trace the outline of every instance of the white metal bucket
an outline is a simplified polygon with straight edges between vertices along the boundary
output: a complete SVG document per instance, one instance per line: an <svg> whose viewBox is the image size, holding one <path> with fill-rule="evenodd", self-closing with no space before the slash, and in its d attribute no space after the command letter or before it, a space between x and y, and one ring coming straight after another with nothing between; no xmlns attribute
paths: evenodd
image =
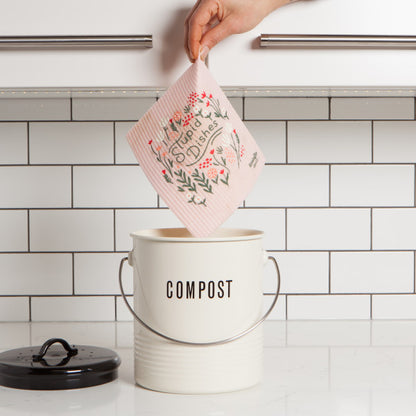
<svg viewBox="0 0 416 416"><path fill-rule="evenodd" d="M137 384L146 388L163 392L192 394L225 392L247 388L260 382L262 374L263 338L262 323L276 303L280 286L279 270L274 257L268 257L262 246L263 231L239 229L221 229L208 238L194 238L184 228L145 230L133 233L133 250L121 261L119 276L121 292L128 307L135 317L135 379ZM262 284L263 268L267 259L271 259L276 267L278 281L276 295L270 309L263 315L263 289ZM122 282L122 269L126 259L134 269L134 310L129 304L124 293Z"/></svg>

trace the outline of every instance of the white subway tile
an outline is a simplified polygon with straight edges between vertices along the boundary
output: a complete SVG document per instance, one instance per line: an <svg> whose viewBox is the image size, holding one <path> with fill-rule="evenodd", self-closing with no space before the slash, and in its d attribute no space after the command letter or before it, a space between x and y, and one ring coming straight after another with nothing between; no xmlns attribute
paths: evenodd
<svg viewBox="0 0 416 416"><path fill-rule="evenodd" d="M245 124L265 156L267 163L286 163L286 131L285 122L273 121L247 121Z"/></svg>
<svg viewBox="0 0 416 416"><path fill-rule="evenodd" d="M393 249L397 250L416 249L416 208L397 208L387 209L377 208L373 210L373 220L372 224L373 232L373 249Z"/></svg>
<svg viewBox="0 0 416 416"><path fill-rule="evenodd" d="M414 179L415 174L413 165L336 165L331 167L331 206L414 206L414 190L415 186Z"/></svg>
<svg viewBox="0 0 416 416"><path fill-rule="evenodd" d="M126 138L127 133L133 126L135 122L116 122L115 125L115 160L117 164L138 164L133 152Z"/></svg>
<svg viewBox="0 0 416 416"><path fill-rule="evenodd" d="M72 256L69 254L39 254L31 253L29 254L0 254L0 274L5 277L0 287L0 295L34 295L72 294Z"/></svg>
<svg viewBox="0 0 416 416"><path fill-rule="evenodd" d="M74 120L136 120L142 117L147 110L156 102L156 98L73 98L72 103L72 114Z"/></svg>
<svg viewBox="0 0 416 416"><path fill-rule="evenodd" d="M0 164L25 164L28 162L27 149L27 127L26 123L0 123Z"/></svg>
<svg viewBox="0 0 416 416"><path fill-rule="evenodd" d="M328 253L322 252L274 252L268 254L277 260L281 276L281 293L328 293L329 289L329 257ZM276 274L274 266L269 262L265 269L265 284L264 289L265 293L274 293L276 289Z"/></svg>
<svg viewBox="0 0 416 416"><path fill-rule="evenodd" d="M134 325L132 321L127 322L116 322L116 348L120 349L121 348L134 348Z"/></svg>
<svg viewBox="0 0 416 416"><path fill-rule="evenodd" d="M414 98L408 97L394 98L396 97L390 97L376 98L373 97L369 98L331 98L331 119L354 119L358 120L363 119L414 119L415 110L414 105Z"/></svg>
<svg viewBox="0 0 416 416"><path fill-rule="evenodd" d="M0 210L0 251L28 251L28 228L27 211L19 210Z"/></svg>
<svg viewBox="0 0 416 416"><path fill-rule="evenodd" d="M364 121L360 122L352 121L300 121L300 122L288 122L288 163L360 163L371 162L371 123Z"/></svg>
<svg viewBox="0 0 416 416"><path fill-rule="evenodd" d="M183 226L173 213L167 209L140 209L134 210L125 209L121 210L116 210L116 251L130 251L132 248L132 240L129 234L143 229L164 228L170 228L183 227Z"/></svg>
<svg viewBox="0 0 416 416"><path fill-rule="evenodd" d="M29 321L29 297L14 297L0 297L0 322ZM1 344L3 347L3 337L2 338ZM10 337L10 333L8 333L6 337ZM3 284L5 279L3 279L1 284ZM20 347L19 345L15 348Z"/></svg>
<svg viewBox="0 0 416 416"><path fill-rule="evenodd" d="M362 346L371 344L371 321L345 321L341 320L311 321L296 321L292 320L287 322L287 346Z"/></svg>
<svg viewBox="0 0 416 416"><path fill-rule="evenodd" d="M0 120L10 121L25 120L70 120L70 99L40 98L42 99L32 98L28 99L22 98L11 98L9 99L0 99Z"/></svg>
<svg viewBox="0 0 416 416"><path fill-rule="evenodd" d="M108 348L113 348L117 346L115 341L117 328L115 322L31 322L31 345L42 345L47 339L54 338L61 338L65 339L71 344L93 345Z"/></svg>
<svg viewBox="0 0 416 416"><path fill-rule="evenodd" d="M372 319L416 319L416 294L401 294L399 295L373 295L372 306Z"/></svg>
<svg viewBox="0 0 416 416"><path fill-rule="evenodd" d="M289 209L287 221L287 242L289 250L365 250L370 248L370 209L352 209L328 208L326 209Z"/></svg>
<svg viewBox="0 0 416 416"><path fill-rule="evenodd" d="M379 121L374 123L374 162L379 163L387 162L394 163L412 163L416 162L416 142L414 139L416 135L416 121Z"/></svg>
<svg viewBox="0 0 416 416"><path fill-rule="evenodd" d="M409 347L337 347L330 350L330 367L331 387L335 390L351 391L353 390L370 392L383 390L387 392L394 390L400 390L413 391L413 348Z"/></svg>
<svg viewBox="0 0 416 416"><path fill-rule="evenodd" d="M70 167L40 166L2 166L0 169L0 208L44 208L71 207L71 172Z"/></svg>
<svg viewBox="0 0 416 416"><path fill-rule="evenodd" d="M5 321L0 323L0 350L6 349L19 348L23 346L31 345L30 332L31 328L27 321L29 318L29 298L4 298L5 302L3 305L5 313L1 312L0 316L4 317ZM7 319L7 313L9 313L9 309L14 310L18 318L15 322L11 319ZM20 299L16 301L13 299Z"/></svg>
<svg viewBox="0 0 416 416"><path fill-rule="evenodd" d="M117 321L133 321L133 316L125 304L124 299L120 296L119 295L116 299L117 317ZM134 303L134 299L133 296L126 296L126 297L130 303L130 304L133 308Z"/></svg>
<svg viewBox="0 0 416 416"><path fill-rule="evenodd" d="M33 297L31 303L32 321L114 321L115 317L115 301L113 296L96 296L92 297L84 296L80 297L76 296L63 296L59 297Z"/></svg>
<svg viewBox="0 0 416 416"><path fill-rule="evenodd" d="M74 291L76 295L87 295L120 294L120 290L118 280L118 275L120 260L128 254L124 253L76 253L74 257ZM133 293L133 272L132 267L125 263L123 271L123 281L125 293Z"/></svg>
<svg viewBox="0 0 416 416"><path fill-rule="evenodd" d="M243 98L241 97L228 97L228 99L230 102L232 106L240 118L243 118Z"/></svg>
<svg viewBox="0 0 416 416"><path fill-rule="evenodd" d="M114 249L113 236L113 212L110 210L36 210L30 212L30 238L32 251L49 251L53 252L64 251L111 251Z"/></svg>
<svg viewBox="0 0 416 416"><path fill-rule="evenodd" d="M283 250L285 247L285 213L283 209L254 209L249 208L245 209L239 209L235 211L227 221L223 224L223 228L240 228L257 229L264 232L264 248L267 250Z"/></svg>
<svg viewBox="0 0 416 416"><path fill-rule="evenodd" d="M370 319L370 295L287 295L288 319L312 320L317 319Z"/></svg>
<svg viewBox="0 0 416 416"><path fill-rule="evenodd" d="M255 97L251 98L245 98L245 120L281 120L304 119L328 119L329 107L328 98L286 98Z"/></svg>
<svg viewBox="0 0 416 416"><path fill-rule="evenodd" d="M334 252L331 256L331 293L377 293L400 292L413 292L414 286L414 256L413 252Z"/></svg>
<svg viewBox="0 0 416 416"><path fill-rule="evenodd" d="M113 163L114 159L113 150L113 123L97 122L40 122L29 124L30 163L35 164L82 164Z"/></svg>
<svg viewBox="0 0 416 416"><path fill-rule="evenodd" d="M329 206L329 167L320 165L308 166L286 165L280 165L278 166L265 166L252 190L246 199L246 206L274 206L278 207L309 206Z"/></svg>
<svg viewBox="0 0 416 416"><path fill-rule="evenodd" d="M141 168L138 166L77 166L73 168L74 207L157 207L157 195Z"/></svg>
<svg viewBox="0 0 416 416"><path fill-rule="evenodd" d="M277 302L270 314L269 314L267 319L268 321L277 320L286 320L286 296L282 295L279 295ZM274 295L263 295L263 313L265 313L271 306L274 299Z"/></svg>

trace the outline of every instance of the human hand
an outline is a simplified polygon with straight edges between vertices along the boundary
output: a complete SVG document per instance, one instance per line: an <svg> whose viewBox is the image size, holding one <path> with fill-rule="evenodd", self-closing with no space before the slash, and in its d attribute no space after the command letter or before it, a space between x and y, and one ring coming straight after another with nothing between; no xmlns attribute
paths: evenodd
<svg viewBox="0 0 416 416"><path fill-rule="evenodd" d="M274 10L286 4L297 0L198 0L188 15L185 21L185 49L189 58L193 62L199 56L204 61L208 53L216 44L232 34L243 33L252 29Z"/></svg>

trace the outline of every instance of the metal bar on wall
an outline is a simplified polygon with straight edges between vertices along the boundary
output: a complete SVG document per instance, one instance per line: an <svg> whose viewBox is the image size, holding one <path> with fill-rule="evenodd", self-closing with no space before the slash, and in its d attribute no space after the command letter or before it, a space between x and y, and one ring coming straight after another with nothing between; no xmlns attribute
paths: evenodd
<svg viewBox="0 0 416 416"><path fill-rule="evenodd" d="M0 49L9 48L63 48L67 47L78 48L87 47L102 48L121 47L144 48L153 48L152 35L106 35L92 36L89 35L85 36L16 36L10 37L4 36L0 36Z"/></svg>
<svg viewBox="0 0 416 416"><path fill-rule="evenodd" d="M309 47L313 48L326 47L370 48L416 48L416 36L397 36L365 35L296 35L260 34L260 46L264 48L273 47Z"/></svg>

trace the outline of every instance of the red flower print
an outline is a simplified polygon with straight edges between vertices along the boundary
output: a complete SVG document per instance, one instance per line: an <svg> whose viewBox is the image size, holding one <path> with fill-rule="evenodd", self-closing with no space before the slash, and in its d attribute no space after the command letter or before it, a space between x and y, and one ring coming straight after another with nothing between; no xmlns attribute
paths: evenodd
<svg viewBox="0 0 416 416"><path fill-rule="evenodd" d="M147 143L150 145L151 145L153 140L151 140Z"/></svg>
<svg viewBox="0 0 416 416"><path fill-rule="evenodd" d="M210 152L211 156L212 155L214 154L214 150L213 148Z"/></svg>
<svg viewBox="0 0 416 416"><path fill-rule="evenodd" d="M186 126L190 124L191 119L195 118L193 113L189 113L184 119L183 127L184 126Z"/></svg>
<svg viewBox="0 0 416 416"><path fill-rule="evenodd" d="M207 101L206 104L207 107L211 104Z"/></svg>
<svg viewBox="0 0 416 416"><path fill-rule="evenodd" d="M162 147L163 146L158 146L156 149L156 151L160 151Z"/></svg>
<svg viewBox="0 0 416 416"><path fill-rule="evenodd" d="M162 170L162 174L165 175L166 174L166 170Z"/></svg>
<svg viewBox="0 0 416 416"><path fill-rule="evenodd" d="M237 134L235 128L233 131L234 134Z"/></svg>
<svg viewBox="0 0 416 416"><path fill-rule="evenodd" d="M205 98L206 96L206 95L205 91L204 91L201 96L201 98Z"/></svg>
<svg viewBox="0 0 416 416"><path fill-rule="evenodd" d="M224 174L224 170L223 168L220 172L220 174Z"/></svg>
<svg viewBox="0 0 416 416"><path fill-rule="evenodd" d="M213 97L211 93L209 96L209 98L212 98Z"/></svg>
<svg viewBox="0 0 416 416"><path fill-rule="evenodd" d="M173 123L173 119L170 119L169 122L171 125Z"/></svg>
<svg viewBox="0 0 416 416"><path fill-rule="evenodd" d="M196 102L197 102L197 97L198 99L199 94L195 92L193 92L189 95L188 100L188 104L191 106L195 106Z"/></svg>

